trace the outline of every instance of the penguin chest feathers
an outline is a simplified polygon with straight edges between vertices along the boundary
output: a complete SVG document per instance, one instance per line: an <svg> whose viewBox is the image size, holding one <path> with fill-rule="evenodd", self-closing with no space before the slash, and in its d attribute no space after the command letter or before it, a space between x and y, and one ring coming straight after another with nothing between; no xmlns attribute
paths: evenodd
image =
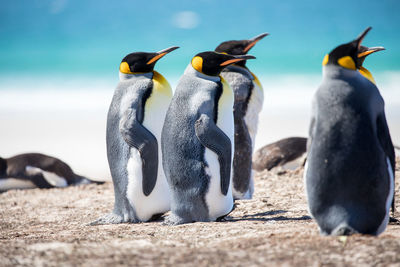
<svg viewBox="0 0 400 267"><path fill-rule="evenodd" d="M256 75L254 74L246 68L235 66L229 66L226 70L222 72L223 76L231 86L235 93L235 105L241 105L242 107L235 111L235 116L240 116L245 122L252 140L252 143L254 143L258 125L258 117L263 105L264 97L263 88Z"/></svg>
<svg viewBox="0 0 400 267"><path fill-rule="evenodd" d="M232 90L226 81L221 77L222 89L222 93L219 99L217 109L217 117L216 124L230 139L233 144L234 138L234 131L233 108L234 96Z"/></svg>
<svg viewBox="0 0 400 267"><path fill-rule="evenodd" d="M172 98L172 91L170 85L162 75L155 71L154 70L153 81L153 86L152 91L150 95L145 102L144 109L144 113L142 125L146 128L155 136L160 144L161 138L161 133L166 113L170 102Z"/></svg>
<svg viewBox="0 0 400 267"><path fill-rule="evenodd" d="M142 183L143 179L142 174L142 159L138 150L134 147L130 147L130 153L127 165L128 182L126 195L131 205L134 209L137 217L140 221L148 221L153 215L166 212L170 209L170 198L168 186L162 167L161 140L161 133L163 124L170 101L172 98L172 91L169 84L162 75L154 71L153 80L153 86L151 89L151 94L143 101L144 105L143 120L142 125L154 135L158 142L158 167L157 180L154 188L150 195L146 196L143 194Z"/></svg>
<svg viewBox="0 0 400 267"><path fill-rule="evenodd" d="M254 78L253 83L253 88L250 95L245 116L245 121L254 147L256 132L257 134L258 122L258 118L259 114L261 111L263 106L264 98L263 88L257 77L253 74L252 74Z"/></svg>
<svg viewBox="0 0 400 267"><path fill-rule="evenodd" d="M219 217L226 215L231 211L233 205L232 188L232 180L230 183L227 195L223 195L221 191L221 185L220 168L217 154L206 147L204 158L208 166L204 169L210 178L207 193L205 199L208 207L210 220L215 220ZM233 92L225 80L221 79L222 87L222 93L219 99L217 109L217 116L216 125L228 136L231 141L232 153L232 157L233 159L234 141L234 131L233 108L233 103L234 99Z"/></svg>

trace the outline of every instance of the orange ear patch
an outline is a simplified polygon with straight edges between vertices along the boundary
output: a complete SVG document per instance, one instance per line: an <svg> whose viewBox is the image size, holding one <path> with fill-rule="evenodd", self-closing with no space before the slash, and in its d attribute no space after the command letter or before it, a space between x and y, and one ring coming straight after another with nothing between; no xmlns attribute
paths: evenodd
<svg viewBox="0 0 400 267"><path fill-rule="evenodd" d="M192 60L191 65L192 63L193 68L201 73L202 73L203 59L203 58L199 56L195 56Z"/></svg>
<svg viewBox="0 0 400 267"><path fill-rule="evenodd" d="M327 55L329 54L325 55L324 60L323 58L322 65L324 66L328 63L329 59L329 55Z"/></svg>
<svg viewBox="0 0 400 267"><path fill-rule="evenodd" d="M121 62L120 67L120 71L121 73L130 74L132 73L130 69L129 64L126 62Z"/></svg>
<svg viewBox="0 0 400 267"><path fill-rule="evenodd" d="M356 70L356 66L354 60L349 56L345 56L341 58L337 61L339 65L345 68L353 70Z"/></svg>

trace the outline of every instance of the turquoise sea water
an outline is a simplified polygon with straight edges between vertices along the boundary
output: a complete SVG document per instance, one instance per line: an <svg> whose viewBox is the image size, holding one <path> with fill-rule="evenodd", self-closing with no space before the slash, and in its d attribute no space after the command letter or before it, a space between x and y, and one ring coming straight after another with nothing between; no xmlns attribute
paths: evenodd
<svg viewBox="0 0 400 267"><path fill-rule="evenodd" d="M177 45L182 47L159 61L156 67L161 73L175 77L181 74L193 55L199 52L214 49L221 41L250 38L263 32L267 32L271 34L255 46L250 52L258 58L247 64L260 75L289 73L312 74L320 74L322 57L337 45L352 40L368 26L374 27L363 43L368 46L384 46L387 50L371 56L365 64L375 73L400 70L400 0L384 0L377 2L340 0L332 1L246 1L231 0L215 1L208 0L186 1L127 1L106 1L102 0L78 1L67 0L17 1L6 0L2 2L0 10L0 77L13 76L86 76L117 77L119 62L126 54L136 51L157 51L170 46Z"/></svg>

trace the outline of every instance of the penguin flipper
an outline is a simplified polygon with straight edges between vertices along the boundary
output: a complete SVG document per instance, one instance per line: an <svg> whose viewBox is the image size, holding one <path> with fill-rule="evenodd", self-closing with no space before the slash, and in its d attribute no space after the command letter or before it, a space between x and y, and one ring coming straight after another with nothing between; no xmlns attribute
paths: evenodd
<svg viewBox="0 0 400 267"><path fill-rule="evenodd" d="M65 179L66 178L61 177L54 173L50 172L48 172L40 168L29 165L25 167L25 172L27 176L28 174L30 178L33 183L40 188L65 187L69 185Z"/></svg>
<svg viewBox="0 0 400 267"><path fill-rule="evenodd" d="M25 175L27 175L32 183L39 188L53 188L54 186L47 181L44 176L42 172L39 172L34 169L28 168L31 166L27 166L26 170L25 171Z"/></svg>
<svg viewBox="0 0 400 267"><path fill-rule="evenodd" d="M388 157L391 165L393 175L393 179L395 179L395 153L394 148L389 131L385 115L386 114L382 112L378 117L377 120L377 133L380 144L387 157ZM392 208L392 212L396 211L395 210L395 193L393 196Z"/></svg>
<svg viewBox="0 0 400 267"><path fill-rule="evenodd" d="M131 147L135 147L139 151L142 161L142 175L143 179L142 184L142 189L145 196L150 195L154 188L157 180L158 166L158 143L156 137L139 122L136 115L136 111L130 108L124 115L121 119L120 127L120 131L126 143Z"/></svg>
<svg viewBox="0 0 400 267"><path fill-rule="evenodd" d="M217 154L220 166L221 186L221 193L226 196L228 191L230 181L231 163L232 147L231 142L229 138L214 122L210 117L203 113L195 123L195 133L201 144L208 148Z"/></svg>
<svg viewBox="0 0 400 267"><path fill-rule="evenodd" d="M306 144L306 151L307 153L310 149L311 145L315 130L315 124L316 120L314 116L313 118L312 116L309 128L309 134Z"/></svg>

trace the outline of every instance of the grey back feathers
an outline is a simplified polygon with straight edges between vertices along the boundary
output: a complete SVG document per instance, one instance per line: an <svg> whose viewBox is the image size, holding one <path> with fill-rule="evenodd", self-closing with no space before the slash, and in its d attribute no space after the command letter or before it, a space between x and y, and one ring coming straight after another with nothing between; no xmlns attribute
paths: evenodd
<svg viewBox="0 0 400 267"><path fill-rule="evenodd" d="M136 129L143 120L144 112L144 105L147 97L151 94L151 90L153 85L152 76L141 75L139 76L133 76L128 79L122 80L118 85L116 89L108 112L106 137L107 145L107 155L111 173L113 179L115 195L115 205L114 212L120 215L125 213L129 214L129 218L135 218L134 211L126 197L126 192L128 184L128 179L127 166L130 155L130 146L136 146L133 135L137 131ZM150 162L159 159L154 157L149 160ZM155 173L151 172L152 176ZM129 131L135 129L131 132Z"/></svg>
<svg viewBox="0 0 400 267"><path fill-rule="evenodd" d="M168 183L183 195L172 193L172 209L187 222L196 221L206 221L208 218L208 209L205 203L205 197L209 178L205 172L204 165L204 147L196 137L194 125L200 114L205 113L212 117L214 108L213 97L217 87L215 82L195 77L189 74L181 77L168 110L163 129L162 136L162 148L163 154L168 156L163 158L163 166ZM187 179L180 179L177 177L184 177Z"/></svg>
<svg viewBox="0 0 400 267"><path fill-rule="evenodd" d="M390 196L390 179L388 171L387 158L390 159L392 171L394 168L394 152L387 126L384 111L384 102L376 86L363 77L356 71L349 70L336 66L325 66L324 71L324 79L314 98L312 117L308 149L307 166L305 176L309 207L320 228L322 233L331 234L337 232L353 232L336 229L340 225L361 233L374 234L379 234L378 229L384 220L386 215L385 203Z"/></svg>
<svg viewBox="0 0 400 267"><path fill-rule="evenodd" d="M207 164L204 159L205 149L210 142L221 141L214 152L220 151L220 153L226 152L231 146L230 142L223 152L220 146L226 144L224 138L217 135L214 139L209 137L210 125L215 125L218 115L218 99L221 94L222 84L218 81L206 79L208 76L198 73L189 65L179 82L167 113L162 133L163 166L167 180L170 185L172 197L171 209L174 215L169 218L175 218L170 223L175 224L196 221L209 221L209 213L205 197L210 181L210 177L206 172ZM229 168L221 164L221 173L225 171L224 177L228 177L227 181L221 176L221 192L225 194L229 185L230 163L229 158ZM212 127L213 134L218 130Z"/></svg>

